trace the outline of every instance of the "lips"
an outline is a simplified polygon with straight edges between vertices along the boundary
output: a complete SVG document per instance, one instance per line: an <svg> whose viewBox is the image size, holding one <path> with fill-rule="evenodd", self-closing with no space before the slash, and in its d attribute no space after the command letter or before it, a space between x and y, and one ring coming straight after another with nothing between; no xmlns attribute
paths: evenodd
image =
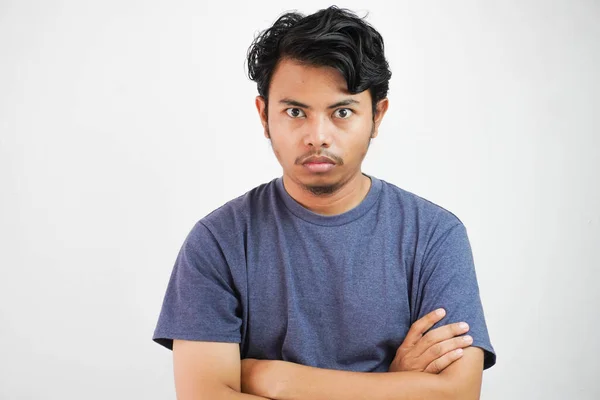
<svg viewBox="0 0 600 400"><path fill-rule="evenodd" d="M313 156L304 160L302 164L306 165L307 164L335 164L335 162L329 158L327 157L321 156L319 157Z"/></svg>
<svg viewBox="0 0 600 400"><path fill-rule="evenodd" d="M336 162L329 158L324 156L311 156L303 161L302 164L305 169L311 173L322 174L326 173L330 171L336 167Z"/></svg>

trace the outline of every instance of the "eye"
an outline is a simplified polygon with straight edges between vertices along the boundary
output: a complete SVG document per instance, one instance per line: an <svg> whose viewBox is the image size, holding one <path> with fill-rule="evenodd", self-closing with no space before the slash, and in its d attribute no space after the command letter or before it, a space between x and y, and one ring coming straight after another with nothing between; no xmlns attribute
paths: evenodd
<svg viewBox="0 0 600 400"><path fill-rule="evenodd" d="M304 111L298 108L289 108L285 110L288 115L293 118L300 118L305 116Z"/></svg>
<svg viewBox="0 0 600 400"><path fill-rule="evenodd" d="M346 119L350 117L353 113L354 112L350 109L346 108L342 108L335 111L334 114L335 114L341 119Z"/></svg>

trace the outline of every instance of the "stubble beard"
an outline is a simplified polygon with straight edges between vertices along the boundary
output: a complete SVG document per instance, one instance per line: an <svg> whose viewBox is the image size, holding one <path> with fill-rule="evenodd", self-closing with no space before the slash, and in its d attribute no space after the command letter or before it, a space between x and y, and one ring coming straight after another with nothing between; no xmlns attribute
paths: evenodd
<svg viewBox="0 0 600 400"><path fill-rule="evenodd" d="M338 181L334 183L323 185L315 184L317 185L306 184L302 182L297 179L293 179L303 190L308 192L315 196L322 197L326 197L332 195L342 188L346 183L352 179L352 176L347 179ZM277 155L273 146L268 125L267 124L266 131L270 144L271 142L271 147L277 158ZM367 152L372 140L372 136L374 132L375 126L373 122L368 144L367 142ZM365 153L366 156L366 150Z"/></svg>

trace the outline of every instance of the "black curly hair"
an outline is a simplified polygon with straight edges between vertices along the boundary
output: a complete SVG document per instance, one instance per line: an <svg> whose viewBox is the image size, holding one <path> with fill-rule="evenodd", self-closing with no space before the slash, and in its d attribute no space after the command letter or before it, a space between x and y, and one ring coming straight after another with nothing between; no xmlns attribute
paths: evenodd
<svg viewBox="0 0 600 400"><path fill-rule="evenodd" d="M268 105L268 95L271 78L277 64L283 57L314 66L328 66L337 69L346 80L348 90L352 95L370 89L374 119L377 102L387 96L391 72L384 55L384 45L382 36L369 24L349 10L332 6L307 16L294 11L281 15L271 27L259 33L250 46L247 53L248 77L257 83L258 91Z"/></svg>

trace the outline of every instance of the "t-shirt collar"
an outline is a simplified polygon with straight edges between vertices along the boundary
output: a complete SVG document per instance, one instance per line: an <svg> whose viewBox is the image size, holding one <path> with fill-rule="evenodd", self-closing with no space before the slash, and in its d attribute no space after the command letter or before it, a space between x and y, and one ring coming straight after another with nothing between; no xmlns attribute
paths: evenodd
<svg viewBox="0 0 600 400"><path fill-rule="evenodd" d="M346 224L359 218L369 211L378 200L382 185L381 180L367 174L363 174L371 179L371 185L369 191L363 201L355 207L341 214L328 216L319 214L309 210L293 199L285 189L283 182L283 177L276 178L276 185L277 193L291 213L297 217L314 224L326 226L337 226Z"/></svg>

